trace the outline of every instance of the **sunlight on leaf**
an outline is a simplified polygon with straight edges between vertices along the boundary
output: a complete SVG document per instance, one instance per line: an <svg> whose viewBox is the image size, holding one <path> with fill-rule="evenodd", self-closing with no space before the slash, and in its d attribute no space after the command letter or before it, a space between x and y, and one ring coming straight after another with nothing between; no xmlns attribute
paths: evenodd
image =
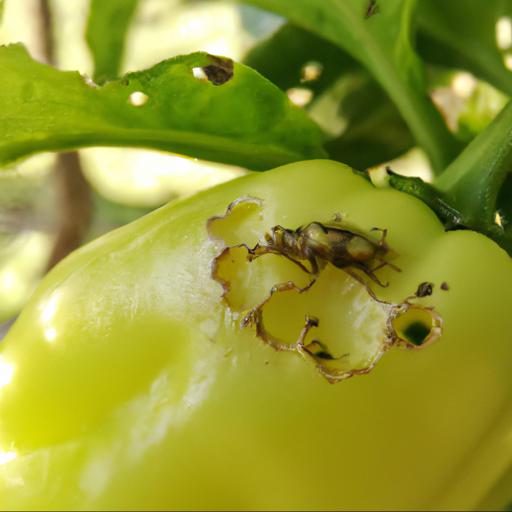
<svg viewBox="0 0 512 512"><path fill-rule="evenodd" d="M194 78L192 71L193 67L201 67L211 73L225 72L228 60L200 53L173 58L144 71L129 74L102 87L87 82L78 73L62 72L35 62L20 44L0 48L0 104L3 114L0 130L0 165L37 152L93 146L128 146L158 149L255 169L265 169L292 161L324 156L321 131L302 110L293 106L283 92L248 67L235 63L232 76L220 85ZM143 106L132 106L130 96L135 92L141 92L149 98Z"/></svg>

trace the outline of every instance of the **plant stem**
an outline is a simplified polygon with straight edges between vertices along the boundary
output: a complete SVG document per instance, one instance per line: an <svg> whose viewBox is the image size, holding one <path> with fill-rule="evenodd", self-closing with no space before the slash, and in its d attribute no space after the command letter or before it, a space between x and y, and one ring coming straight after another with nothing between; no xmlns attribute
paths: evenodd
<svg viewBox="0 0 512 512"><path fill-rule="evenodd" d="M92 219L92 200L90 188L81 170L78 152L59 153L55 172L58 189L59 205L59 224L57 236L48 264L48 269L50 269L71 252L81 245L89 229Z"/></svg>
<svg viewBox="0 0 512 512"><path fill-rule="evenodd" d="M66 256L81 245L90 225L92 218L92 201L90 188L82 172L79 157L77 152L58 154L55 172L58 190L58 224L56 240L49 260L47 268L50 269ZM39 0L40 36L45 58L48 64L54 64L54 45L52 33L52 18L48 0Z"/></svg>
<svg viewBox="0 0 512 512"><path fill-rule="evenodd" d="M507 176L512 170L512 102L509 102L493 122L470 143L453 163L448 167L444 173L435 180L434 185L449 201L451 205L461 212L466 222L473 227L478 227L495 223L496 204L499 192Z"/></svg>

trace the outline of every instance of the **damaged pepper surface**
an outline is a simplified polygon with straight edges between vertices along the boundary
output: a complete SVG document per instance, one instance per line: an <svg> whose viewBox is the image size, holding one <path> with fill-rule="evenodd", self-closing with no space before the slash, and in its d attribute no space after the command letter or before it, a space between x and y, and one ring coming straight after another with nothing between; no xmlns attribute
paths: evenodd
<svg viewBox="0 0 512 512"><path fill-rule="evenodd" d="M4 509L233 509L364 509L479 508L511 466L512 333L512 265L506 253L486 237L469 231L445 232L432 212L414 198L389 189L378 190L343 165L327 161L308 161L241 178L161 209L82 248L57 266L46 278L3 343L0 355L0 507ZM336 212L367 233L374 227L386 229L401 273L387 267L378 273L390 286L374 288L380 299L399 304L423 283L434 283L433 294L415 300L423 307L433 306L444 321L443 337L421 350L390 349L369 374L331 386L311 363L293 351L278 351L257 337L254 328L239 326L245 311L266 297L272 285L287 280L294 271L280 255L267 255L252 262L235 253L229 270L230 288L239 310L226 307L221 284L211 277L212 264L225 247L244 242L253 247L273 225L294 228L331 218ZM345 343L336 357L358 350L359 342L376 343L383 330L372 299L345 271L330 266L307 293L280 292L274 313L269 303L267 327L282 338L297 334L306 313L319 318L318 339L323 343ZM215 241L207 233L207 219L224 214L228 204L246 195L262 199L262 209L235 212Z"/></svg>

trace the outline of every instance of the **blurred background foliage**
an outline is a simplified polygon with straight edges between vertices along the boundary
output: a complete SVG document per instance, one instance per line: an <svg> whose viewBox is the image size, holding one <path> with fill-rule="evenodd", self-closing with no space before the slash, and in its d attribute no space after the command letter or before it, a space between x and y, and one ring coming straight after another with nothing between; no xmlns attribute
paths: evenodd
<svg viewBox="0 0 512 512"><path fill-rule="evenodd" d="M325 133L326 147L330 156L360 169L382 169L391 162L395 172L430 179L431 169L423 152L416 147L411 133L384 91L360 65L334 45L286 22L280 17L248 5L221 0L126 0L127 10L121 17L115 12L92 23L91 7L97 0L5 0L0 27L0 44L23 42L34 58L63 70L77 70L101 83L117 74L148 68L163 59L200 50L242 61L256 69L286 92L293 103L307 110ZM16 316L47 269L72 248L139 217L163 204L246 173L245 169L160 152L121 148L91 148L82 150L66 160L52 154L37 155L0 171L0 337ZM508 83L497 89L464 70L464 62L458 62L456 48L451 56L437 50L431 39L432 26L424 22L425 28L418 40L418 50L429 63L427 71L430 96L443 115L449 129L460 141L467 142L490 122L507 101ZM512 68L512 22L507 18L497 22L494 45L507 68ZM126 40L111 33L112 23L127 25ZM82 178L70 179L70 167L74 167Z"/></svg>

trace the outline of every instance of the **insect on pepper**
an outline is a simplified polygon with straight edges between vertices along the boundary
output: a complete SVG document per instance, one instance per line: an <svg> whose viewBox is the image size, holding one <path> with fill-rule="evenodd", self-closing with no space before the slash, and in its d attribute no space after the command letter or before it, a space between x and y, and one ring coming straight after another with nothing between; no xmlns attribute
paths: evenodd
<svg viewBox="0 0 512 512"><path fill-rule="evenodd" d="M411 301L431 294L433 284L426 282L420 284L417 292L399 303L393 303L379 298L370 286L371 281L382 287L389 286L377 277L376 271L388 265L398 272L402 270L388 260L397 255L387 244L387 229L374 228L370 231L382 232L379 239L343 221L338 213L333 220L326 223L314 221L292 230L279 225L273 226L264 236L264 240L251 247L245 242L225 247L213 262L212 277L224 287L224 300L231 307L228 297L232 284L230 280L226 280L221 267L228 261L232 250L243 248L246 252L245 258L249 263L266 254L282 256L296 265L312 279L302 288L290 280L273 285L266 298L246 313L241 322L242 327L254 326L258 337L277 351L296 352L304 357L313 359L318 370L329 382L333 383L370 372L383 354L392 346L400 345L410 349L417 349L429 345L440 336L442 329L442 319L433 309L416 305ZM266 327L264 319L266 307L278 293L293 291L301 294L309 290L329 263L335 268L342 270L360 284L374 303L385 312L387 320L383 329L380 349L362 365L354 366L350 363L350 352L343 351L336 355L328 345L317 339L307 340L310 330L319 327L320 319L306 312L304 324L296 340L292 343L278 338ZM225 215L209 218L208 225L209 234L215 238L211 229L214 222L228 218L241 205L262 208L263 200L252 197L240 197L228 205ZM409 326L412 316L420 314L421 320L414 322L415 330ZM341 364L333 365L337 361Z"/></svg>
<svg viewBox="0 0 512 512"><path fill-rule="evenodd" d="M326 264L329 263L343 270L367 287L361 276L353 270L360 270L374 282L383 287L388 286L377 278L375 271L386 266L390 266L397 271L401 270L384 258L391 252L386 242L387 230L373 227L373 231L381 231L382 235L380 240L374 240L363 234L344 226L336 215L336 221L324 224L315 221L294 230L286 229L279 225L273 227L270 232L265 234L265 244L257 244L253 249L248 248L248 257L249 261L268 253L282 255L299 266L302 270L316 277ZM306 260L310 265L310 270L298 260ZM378 262L377 266L373 265Z"/></svg>

